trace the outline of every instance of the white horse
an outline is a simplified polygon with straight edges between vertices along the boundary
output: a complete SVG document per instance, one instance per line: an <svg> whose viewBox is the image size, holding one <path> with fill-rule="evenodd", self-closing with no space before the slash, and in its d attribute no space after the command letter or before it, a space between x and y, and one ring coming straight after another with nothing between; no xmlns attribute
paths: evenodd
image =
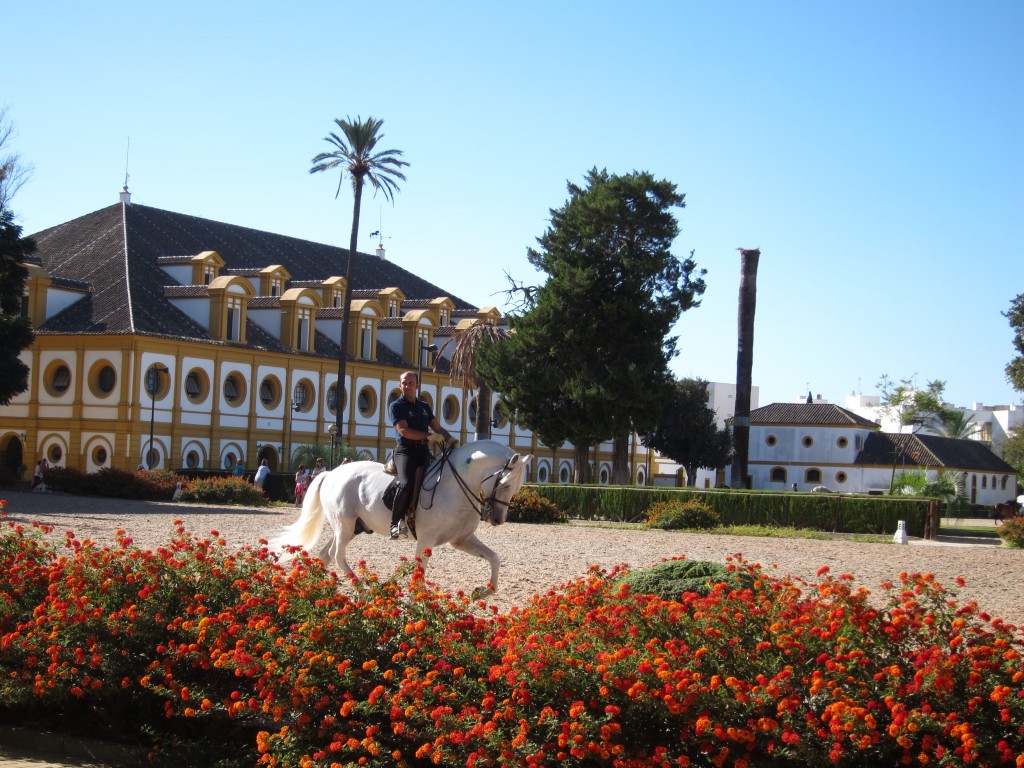
<svg viewBox="0 0 1024 768"><path fill-rule="evenodd" d="M522 456L503 444L486 440L463 445L429 464L425 471L414 521L418 557L427 549L450 543L454 548L487 560L491 566L490 587L476 590L473 597L485 596L497 588L500 557L474 535L478 525L486 519L494 526L505 522L510 501L523 484L532 455ZM306 493L300 517L270 543L275 548L298 546L310 551L319 540L326 519L334 533L317 555L329 567L333 561L347 576L353 573L345 557L346 548L356 534L357 520L361 521L363 528L387 536L392 513L381 498L394 478L376 461L359 461L342 465L315 477Z"/></svg>

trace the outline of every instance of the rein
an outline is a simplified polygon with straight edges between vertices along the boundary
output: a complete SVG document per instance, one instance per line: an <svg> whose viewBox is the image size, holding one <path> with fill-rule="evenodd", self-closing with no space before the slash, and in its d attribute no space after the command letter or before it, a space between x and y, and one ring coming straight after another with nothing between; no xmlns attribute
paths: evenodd
<svg viewBox="0 0 1024 768"><path fill-rule="evenodd" d="M440 457L435 460L428 468L421 486L421 494L430 493L429 503L425 503L421 498L420 506L424 509L432 509L434 496L443 475L445 466L450 467L452 473L464 495L472 506L478 507L480 519L482 522L493 509L494 505L510 506L510 501L503 501L496 498L497 489L504 478L510 473L509 460L499 469L486 476L481 483L482 488L490 478L495 478L490 495L481 501L479 495L475 494L460 474L449 456L453 449L443 450Z"/></svg>

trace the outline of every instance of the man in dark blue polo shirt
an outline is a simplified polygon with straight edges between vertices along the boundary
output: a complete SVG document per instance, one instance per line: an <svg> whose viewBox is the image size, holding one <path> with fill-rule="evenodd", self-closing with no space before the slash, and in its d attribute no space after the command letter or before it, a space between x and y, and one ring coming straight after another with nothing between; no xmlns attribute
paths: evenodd
<svg viewBox="0 0 1024 768"><path fill-rule="evenodd" d="M393 455L399 486L392 508L392 518L389 537L396 539L399 535L399 524L406 513L412 498L417 470L429 463L430 455L427 442L431 429L450 440L451 434L439 424L429 405L418 397L418 377L415 371L406 371L400 376L401 397L392 402L389 408L389 414L397 434L397 445Z"/></svg>

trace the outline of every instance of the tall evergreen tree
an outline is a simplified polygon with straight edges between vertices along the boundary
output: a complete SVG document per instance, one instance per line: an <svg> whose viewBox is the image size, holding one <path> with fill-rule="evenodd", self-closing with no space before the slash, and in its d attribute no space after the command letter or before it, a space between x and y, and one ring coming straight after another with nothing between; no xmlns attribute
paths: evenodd
<svg viewBox="0 0 1024 768"><path fill-rule="evenodd" d="M642 443L683 466L687 474L687 485L694 486L698 468L722 469L729 463L731 451L731 436L728 430L718 429L715 411L708 405L708 382L701 379L683 379L674 383L673 395L666 401L664 410L655 428L641 437Z"/></svg>
<svg viewBox="0 0 1024 768"><path fill-rule="evenodd" d="M312 160L311 174L334 170L340 170L336 199L346 176L351 179L354 200L350 240L345 269L345 293L342 317L338 370L336 424L339 435L343 435L343 414L345 397L345 381L352 286L352 261L357 249L361 200L364 187L367 183L391 202L399 189L397 182L407 179L400 169L409 165L401 159L402 151L393 149L377 150L377 144L384 137L380 131L384 120L368 117L365 121L359 117L334 120L341 134L332 132L324 139L335 148L331 151L318 154Z"/></svg>
<svg viewBox="0 0 1024 768"><path fill-rule="evenodd" d="M676 352L676 340L667 335L683 311L699 305L697 299L705 290L703 274L691 257L681 261L669 251L680 230L672 209L684 207L684 198L671 183L644 171L617 176L596 168L587 173L584 186L568 183L569 200L551 213L551 225L538 240L539 248L527 250L530 263L548 276L544 285L523 289L524 312L510 316L511 335L501 343L482 348L477 371L502 396L520 423L531 429L550 447L569 441L576 445L576 481L588 480L590 445L653 428L673 384L667 365Z"/></svg>
<svg viewBox="0 0 1024 768"><path fill-rule="evenodd" d="M1011 303L1010 311L1002 314L1008 318L1010 326L1015 332L1013 344L1018 354L1008 363L1005 369L1007 379L1017 391L1024 392L1024 292L1017 295Z"/></svg>
<svg viewBox="0 0 1024 768"><path fill-rule="evenodd" d="M22 314L22 301L25 280L29 277L27 271L21 264L36 248L33 240L21 236L22 228L14 223L13 214L8 210L0 208L0 405L7 405L13 397L27 389L29 368L20 360L20 353L33 342L33 334L28 318Z"/></svg>

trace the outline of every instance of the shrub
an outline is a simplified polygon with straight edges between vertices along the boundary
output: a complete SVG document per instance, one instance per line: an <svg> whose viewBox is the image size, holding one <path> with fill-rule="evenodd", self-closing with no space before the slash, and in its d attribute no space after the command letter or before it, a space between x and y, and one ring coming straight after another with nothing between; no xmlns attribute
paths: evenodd
<svg viewBox="0 0 1024 768"><path fill-rule="evenodd" d="M73 494L82 495L87 484L87 475L83 471L73 468L58 466L51 466L45 472L44 481L47 488L52 491Z"/></svg>
<svg viewBox="0 0 1024 768"><path fill-rule="evenodd" d="M171 501L176 482L184 479L170 471L160 470L131 472L117 468L105 467L93 473L85 473L75 468L59 467L50 467L45 474L45 482L49 490L71 494L157 501Z"/></svg>
<svg viewBox="0 0 1024 768"><path fill-rule="evenodd" d="M0 467L0 487L14 487L19 483L19 478L16 472L12 469L5 467Z"/></svg>
<svg viewBox="0 0 1024 768"><path fill-rule="evenodd" d="M750 580L740 578L738 571L731 570L724 564L706 561L696 561L679 558L666 561L641 570L629 572L621 579L622 583L629 585L633 593L653 595L665 600L679 600L684 593L695 593L706 597L715 585L723 583L733 588L749 585Z"/></svg>
<svg viewBox="0 0 1024 768"><path fill-rule="evenodd" d="M543 497L534 490L523 486L512 499L509 508L507 520L511 522L534 523L568 523L568 516L551 501Z"/></svg>
<svg viewBox="0 0 1024 768"><path fill-rule="evenodd" d="M691 500L684 502L672 500L657 503L649 508L647 512L647 527L665 529L711 529L721 526L721 521L717 513L702 502Z"/></svg>
<svg viewBox="0 0 1024 768"><path fill-rule="evenodd" d="M1024 548L1024 517L1018 516L1004 521L997 529L998 534L1003 540L1006 546L1014 548Z"/></svg>
<svg viewBox="0 0 1024 768"><path fill-rule="evenodd" d="M268 498L259 490L242 478L230 477L209 477L198 478L187 483L183 488L178 500L184 502L254 506L265 506L270 503Z"/></svg>

